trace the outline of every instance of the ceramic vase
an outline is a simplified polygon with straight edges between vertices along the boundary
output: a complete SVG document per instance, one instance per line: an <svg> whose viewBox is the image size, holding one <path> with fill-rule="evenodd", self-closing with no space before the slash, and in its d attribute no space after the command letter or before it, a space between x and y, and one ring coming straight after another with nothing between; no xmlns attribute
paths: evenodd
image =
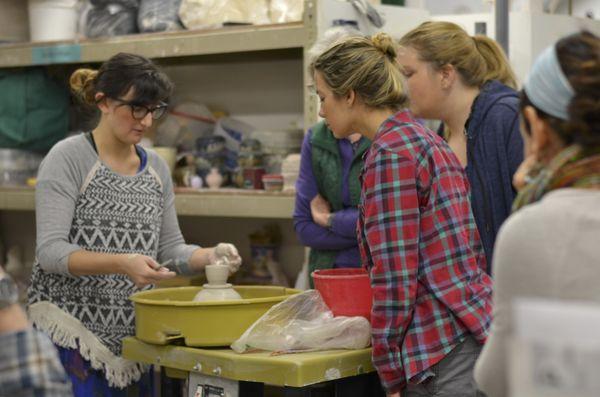
<svg viewBox="0 0 600 397"><path fill-rule="evenodd" d="M212 167L210 171L206 176L206 183L208 187L212 189L216 189L220 187L223 181L223 177L220 173L217 167Z"/></svg>

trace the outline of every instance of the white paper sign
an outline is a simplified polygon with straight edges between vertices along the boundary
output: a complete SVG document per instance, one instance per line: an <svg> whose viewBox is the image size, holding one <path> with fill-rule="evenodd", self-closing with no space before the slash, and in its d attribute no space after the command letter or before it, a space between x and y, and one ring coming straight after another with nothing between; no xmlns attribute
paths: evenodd
<svg viewBox="0 0 600 397"><path fill-rule="evenodd" d="M509 364L510 388L512 397L593 397L600 396L600 305L587 302L566 301L532 300L528 299L515 301L514 336L511 348Z"/></svg>

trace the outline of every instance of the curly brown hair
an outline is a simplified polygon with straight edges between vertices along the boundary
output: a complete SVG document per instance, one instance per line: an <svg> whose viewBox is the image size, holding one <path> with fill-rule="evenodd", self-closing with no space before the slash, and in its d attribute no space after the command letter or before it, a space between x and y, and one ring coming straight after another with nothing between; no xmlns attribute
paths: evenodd
<svg viewBox="0 0 600 397"><path fill-rule="evenodd" d="M161 101L167 102L173 90L173 85L169 78L150 60L140 55L127 53L118 53L103 63L98 71L85 68L77 69L72 75L70 79L71 90L87 105L96 105L96 93L102 93L107 97L116 99L127 94L130 89L134 89L134 101L140 104L149 104Z"/></svg>

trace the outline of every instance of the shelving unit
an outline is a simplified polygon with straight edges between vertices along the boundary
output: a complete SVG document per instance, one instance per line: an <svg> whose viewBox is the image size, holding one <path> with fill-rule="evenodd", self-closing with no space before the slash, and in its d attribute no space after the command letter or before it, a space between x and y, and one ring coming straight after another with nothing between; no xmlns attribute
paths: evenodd
<svg viewBox="0 0 600 397"><path fill-rule="evenodd" d="M0 68L85 64L101 62L118 52L132 52L157 60L171 76L179 89L175 94L230 111L235 118L239 115L269 119L272 113L279 120L292 116L308 125L317 121L317 110L306 84L308 78L304 54L316 39L314 14L317 0L306 0L303 20L299 22L271 25L225 27L220 29L143 34L106 38L53 42L20 43L0 46ZM248 235L270 221L277 223L285 235L280 254L280 261L286 264L286 273L293 279L302 263L304 250L295 239L291 222L294 205L294 194L232 189L206 190L197 191L183 190L176 192L175 204L183 234L188 242L209 245L222 241L231 241L237 245L243 257L249 259ZM0 233L6 246L17 244L23 246L27 262L33 260L35 241L35 191L31 188L6 188L0 188Z"/></svg>
<svg viewBox="0 0 600 397"><path fill-rule="evenodd" d="M294 207L294 193L257 191L234 189L221 189L214 191L204 189L194 192L176 192L175 206L179 215L192 215L212 217L230 217L276 219L291 219Z"/></svg>
<svg viewBox="0 0 600 397"><path fill-rule="evenodd" d="M35 210L35 196L33 188L23 187L4 187L0 189L0 210Z"/></svg>
<svg viewBox="0 0 600 397"><path fill-rule="evenodd" d="M85 64L101 62L118 52L133 52L157 60L175 82L177 96L206 104L209 108L227 110L235 117L246 117L259 128L282 129L290 128L289 122L303 121L303 128L313 125L318 119L318 100L307 87L313 79L308 73L308 51L320 35L338 19L355 19L364 32L370 34L375 32L365 16L359 15L350 3L333 0L304 0L303 21L273 25L224 27L220 29L131 35L100 39L90 39L56 42L6 44L0 45L0 68ZM231 241L238 244L243 257L250 258L248 236L268 222L276 222L284 233L279 260L292 280L302 264L304 250L295 237L292 221L294 194L221 189L216 191L177 191L175 204L183 234L187 241L207 245L222 241ZM32 259L35 233L34 206L34 190L30 188L0 188L0 232L7 246L18 244L24 246L26 259ZM383 29L397 36L428 17L426 10L400 7L382 6L388 23Z"/></svg>
<svg viewBox="0 0 600 397"><path fill-rule="evenodd" d="M299 22L269 25L224 27L219 29L130 35L98 39L89 39L55 42L39 42L0 45L0 68L25 67L44 65L75 64L101 62L118 52L133 52L154 59L174 59L200 66L207 60L201 56L220 56L224 54L240 54L240 64L246 58L245 54L274 54L286 50L300 50L297 61L302 64L302 70L295 69L296 77L288 75L290 68L281 71L288 78L302 80L301 86L286 87L288 91L275 88L273 93L281 97L269 100L278 104L282 95L287 98L295 92L304 99L291 107L303 107L294 110L303 115L305 128L317 122L318 103L308 88L309 81L307 52L321 33L332 24L332 20L338 18L357 19L360 27L367 33L373 33L373 28L364 16L358 15L351 5L332 0L305 0L303 20ZM176 203L179 215L220 216L289 219L293 208L293 197L289 195L253 194L230 190L221 190L217 193L179 194ZM427 17L425 10L400 7L382 7L388 20L411 21L407 23L395 24L388 23L386 30L392 34L398 35ZM33 210L33 193L24 189L0 189L0 210ZM189 94L190 88L188 84L179 84L180 90ZM268 97L269 92L258 92L259 96ZM216 78L223 80L226 72ZM214 73L214 69L206 69L207 73ZM236 97L231 89L227 94ZM256 80L256 72L249 77ZM255 100L270 101L263 97ZM273 74L273 68L265 72ZM239 74L239 70L231 69L235 73ZM276 84L281 81L271 80ZM182 71L181 67L175 71Z"/></svg>
<svg viewBox="0 0 600 397"><path fill-rule="evenodd" d="M269 219L291 219L294 203L294 193L257 191L236 189L202 190L176 189L176 195L175 204L178 215L189 215L194 216L217 217L262 218ZM5 187L0 189L0 210L35 210L35 192L33 188L21 187Z"/></svg>
<svg viewBox="0 0 600 397"><path fill-rule="evenodd" d="M101 62L118 52L132 52L151 58L183 57L190 56L297 48L303 48L308 41L308 29L303 22L270 25L225 27L219 29L196 31L185 31L145 34L139 34L99 39L86 39L78 41L50 42L43 42L7 45L0 47L0 67L17 67L37 65L96 62Z"/></svg>
<svg viewBox="0 0 600 397"><path fill-rule="evenodd" d="M169 32L148 34L139 34L107 38L54 42L19 43L0 46L0 68L23 67L31 66L101 62L118 52L133 52L153 59L168 58L185 60L192 57L253 52L264 52L292 49L304 50L310 47L314 40L314 20L312 12L315 6L315 0L306 0L304 21L291 23L255 26L236 26L210 30ZM235 189L220 189L216 191L201 190L196 192L186 191L176 194L176 207L179 215L218 217L233 217L279 219L291 219L294 200L293 193L270 193L262 191L247 191ZM0 188L0 210L34 210L34 190L30 188ZM316 109L311 112L304 112L306 121L310 123L316 122ZM306 88L303 96L310 96Z"/></svg>

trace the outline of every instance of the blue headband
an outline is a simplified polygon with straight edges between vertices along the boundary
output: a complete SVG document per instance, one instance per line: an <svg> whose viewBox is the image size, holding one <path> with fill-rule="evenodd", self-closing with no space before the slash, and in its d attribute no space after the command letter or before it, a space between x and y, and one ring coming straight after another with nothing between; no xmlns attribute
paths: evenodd
<svg viewBox="0 0 600 397"><path fill-rule="evenodd" d="M574 91L562 70L558 60L555 47L554 45L545 49L536 60L528 77L524 85L524 90L532 104L549 115L565 120L569 120L568 107L574 95Z"/></svg>

